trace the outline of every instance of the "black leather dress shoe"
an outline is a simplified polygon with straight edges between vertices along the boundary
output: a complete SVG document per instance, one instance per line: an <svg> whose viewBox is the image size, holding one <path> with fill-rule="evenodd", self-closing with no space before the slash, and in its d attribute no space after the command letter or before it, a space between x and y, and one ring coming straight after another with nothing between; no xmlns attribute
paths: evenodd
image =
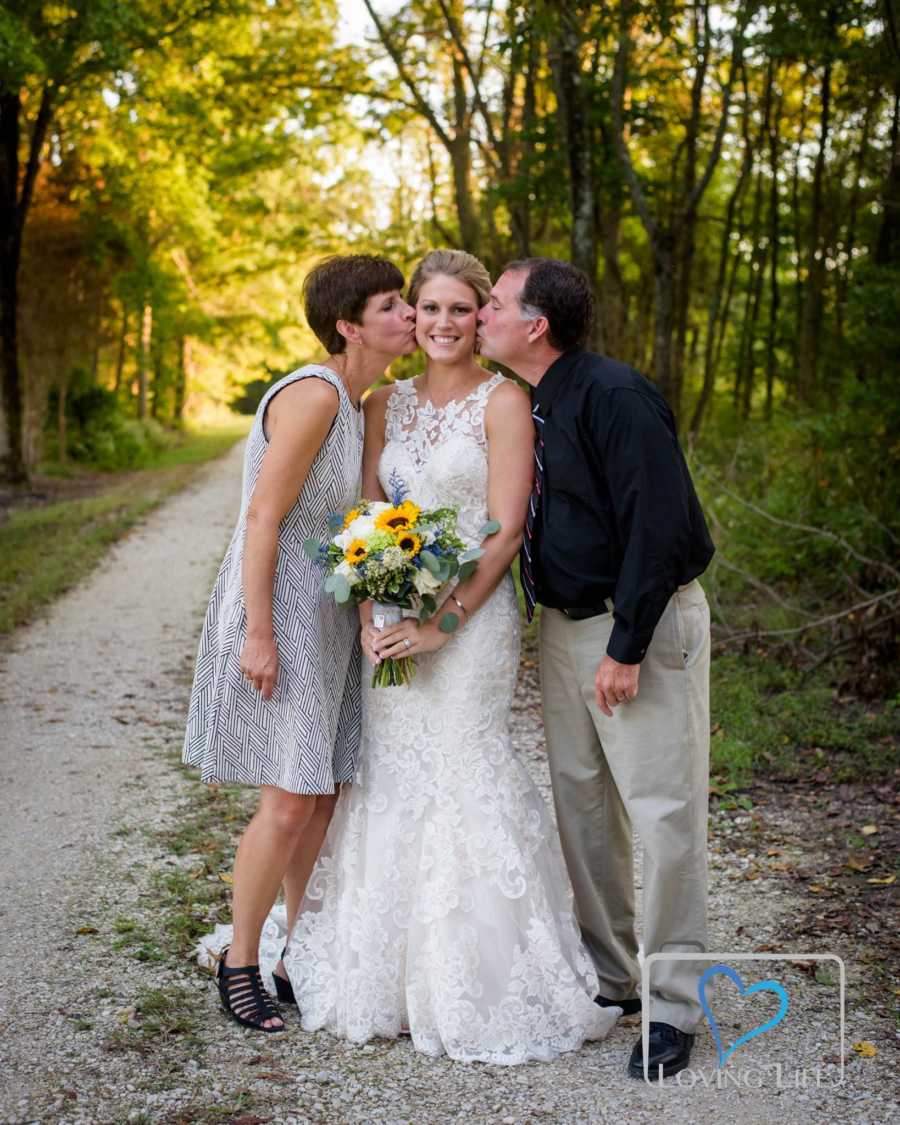
<svg viewBox="0 0 900 1125"><path fill-rule="evenodd" d="M681 1031L668 1023L651 1021L649 1025L649 1040L648 1047L649 1055L648 1078L653 1081L658 1080L660 1067L664 1078L674 1075L688 1066L695 1036ZM634 1078L644 1078L644 1072L642 1042L639 1038L632 1051L628 1067L628 1074Z"/></svg>
<svg viewBox="0 0 900 1125"><path fill-rule="evenodd" d="M594 1002L602 1008L612 1007L614 1006L622 1009L623 1016L629 1016L640 1014L642 1007L640 998L633 998L622 1000L612 1000L599 995L595 997Z"/></svg>

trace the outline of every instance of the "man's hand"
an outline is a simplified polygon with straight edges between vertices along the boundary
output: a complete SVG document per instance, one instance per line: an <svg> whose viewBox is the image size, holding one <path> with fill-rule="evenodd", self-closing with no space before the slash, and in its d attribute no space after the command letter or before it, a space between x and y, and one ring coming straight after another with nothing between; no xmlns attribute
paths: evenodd
<svg viewBox="0 0 900 1125"><path fill-rule="evenodd" d="M267 700L271 698L277 677L279 665L278 654L274 639L252 638L248 637L242 651L240 661L240 670L245 679Z"/></svg>
<svg viewBox="0 0 900 1125"><path fill-rule="evenodd" d="M637 696L640 664L622 664L606 654L598 667L595 680L596 699L599 709L610 718L613 714L612 708L619 704L633 701Z"/></svg>

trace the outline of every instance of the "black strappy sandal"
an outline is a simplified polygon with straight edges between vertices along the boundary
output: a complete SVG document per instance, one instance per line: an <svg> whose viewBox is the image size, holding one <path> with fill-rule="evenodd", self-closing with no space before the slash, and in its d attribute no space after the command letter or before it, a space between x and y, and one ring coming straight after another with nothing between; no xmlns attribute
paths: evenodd
<svg viewBox="0 0 900 1125"><path fill-rule="evenodd" d="M283 1031L285 1026L283 1019L264 988L258 965L228 967L225 962L227 947L222 953L217 967L216 978L221 1001L224 1009L238 1024L266 1033ZM282 1021L280 1026L264 1026L264 1021L277 1019Z"/></svg>
<svg viewBox="0 0 900 1125"><path fill-rule="evenodd" d="M289 979L281 977L273 971L273 979L275 984L278 1000L283 1003L295 1003L295 996L292 984ZM284 946L280 958L282 965L288 946Z"/></svg>

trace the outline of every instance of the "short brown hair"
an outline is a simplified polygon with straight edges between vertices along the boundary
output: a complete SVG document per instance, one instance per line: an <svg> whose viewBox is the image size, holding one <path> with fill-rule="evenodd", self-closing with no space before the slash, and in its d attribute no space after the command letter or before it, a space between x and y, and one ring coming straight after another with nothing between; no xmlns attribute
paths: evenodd
<svg viewBox="0 0 900 1125"><path fill-rule="evenodd" d="M402 289L404 282L403 275L393 263L383 257L372 255L334 255L320 262L310 271L303 284L304 307L308 323L330 356L345 351L346 341L337 328L337 322L342 319L359 325L367 302L372 296Z"/></svg>
<svg viewBox="0 0 900 1125"><path fill-rule="evenodd" d="M457 279L469 286L475 294L479 307L483 307L488 301L491 287L491 281L487 270L478 258L466 251L447 249L438 249L429 252L416 266L411 277L407 299L412 306L416 304L421 288L427 281L436 276L445 276Z"/></svg>
<svg viewBox="0 0 900 1125"><path fill-rule="evenodd" d="M555 259L537 257L507 263L503 272L527 272L525 283L519 297L519 303L524 315L530 318L542 315L546 317L549 325L547 340L551 347L563 352L576 348L585 347L590 337L594 316L594 299L591 284L586 274L571 263Z"/></svg>

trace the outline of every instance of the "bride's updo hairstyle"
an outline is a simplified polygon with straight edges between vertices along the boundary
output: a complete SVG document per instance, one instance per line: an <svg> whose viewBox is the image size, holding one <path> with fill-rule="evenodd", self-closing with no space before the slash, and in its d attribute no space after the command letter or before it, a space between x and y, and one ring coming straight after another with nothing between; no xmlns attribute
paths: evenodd
<svg viewBox="0 0 900 1125"><path fill-rule="evenodd" d="M467 251L448 249L438 249L430 252L417 264L411 277L407 300L410 305L415 306L422 286L431 279L437 276L444 276L457 279L470 287L476 296L479 309L488 303L491 287L490 276L481 261Z"/></svg>

